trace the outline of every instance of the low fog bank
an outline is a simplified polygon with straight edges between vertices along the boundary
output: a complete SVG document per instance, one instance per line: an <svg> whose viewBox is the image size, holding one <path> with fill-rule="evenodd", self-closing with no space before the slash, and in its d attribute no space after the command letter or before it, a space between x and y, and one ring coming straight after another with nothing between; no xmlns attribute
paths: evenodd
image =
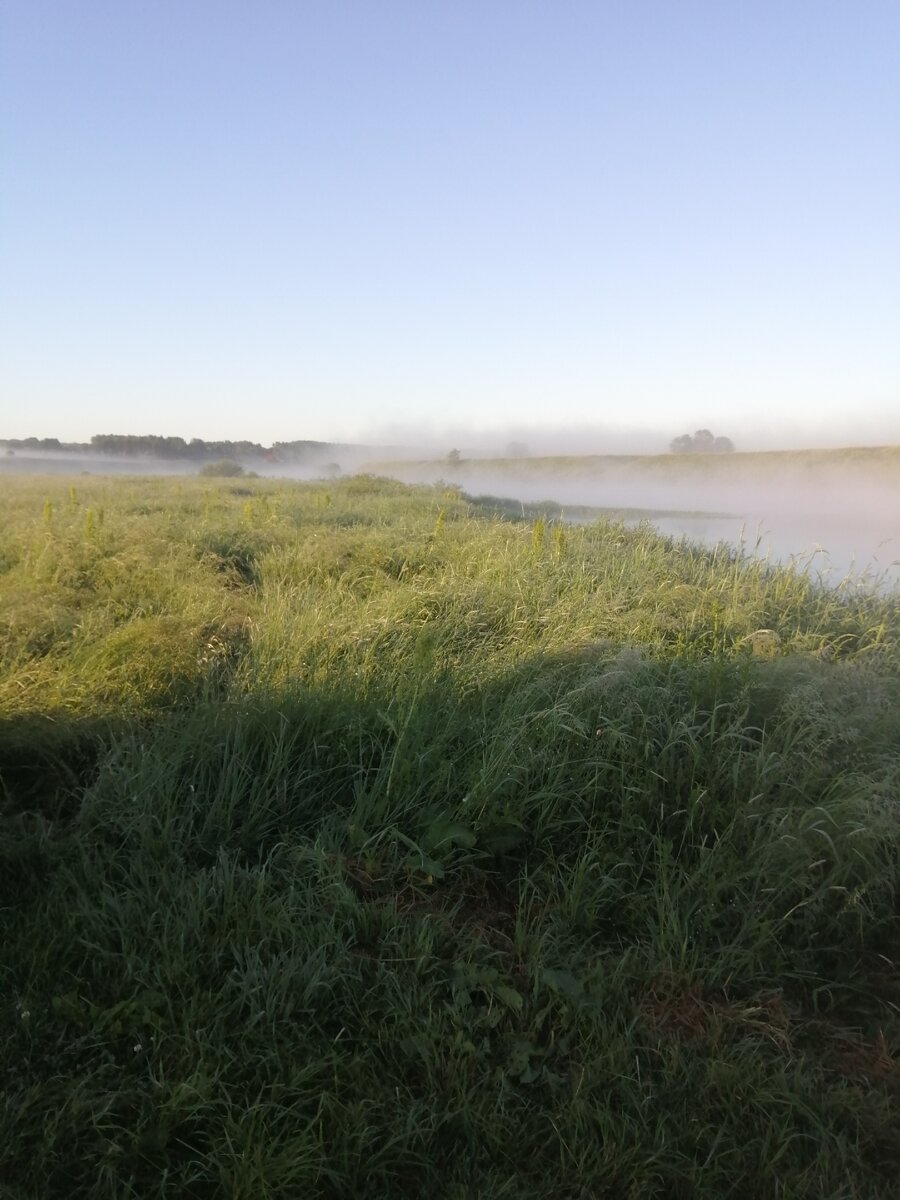
<svg viewBox="0 0 900 1200"><path fill-rule="evenodd" d="M457 484L466 490L513 497L529 503L549 499L565 504L741 514L779 512L871 520L879 515L900 522L900 448L853 451L744 455L621 457L581 457L521 460L439 460L411 462L374 462L365 465L408 482L434 483L437 479Z"/></svg>
<svg viewBox="0 0 900 1200"><path fill-rule="evenodd" d="M42 474L71 475L76 474L197 477L206 464L202 461L164 458L146 455L95 454L62 450L38 451L30 450L4 454L0 451L0 474ZM254 474L260 477L306 480L353 473L361 469L372 458L373 448L369 446L350 449L343 448L339 454L325 453L309 456L303 463L236 456L235 460L248 475ZM397 448L390 447L390 455L397 455Z"/></svg>
<svg viewBox="0 0 900 1200"><path fill-rule="evenodd" d="M94 455L64 451L31 451L0 456L0 473L11 474L49 474L68 475L81 473L92 474L174 475L184 476L198 473L197 465L153 458L119 457L104 455Z"/></svg>
<svg viewBox="0 0 900 1200"><path fill-rule="evenodd" d="M439 458L455 449L466 459L505 457L538 457L554 455L613 454L651 455L666 452L672 438L684 430L674 429L669 433L635 428L617 428L594 424L570 425L559 429L513 424L482 432L468 427L435 427L422 423L416 424L406 423L385 425L359 432L352 440L359 444L390 445L400 448L397 458L407 460Z"/></svg>
<svg viewBox="0 0 900 1200"><path fill-rule="evenodd" d="M439 479L458 485L470 494L508 497L527 503L553 501L564 506L650 510L653 523L661 532L707 543L743 541L748 550L780 562L792 557L810 561L810 568L833 582L851 572L884 575L889 584L900 584L900 451L861 453L860 462L839 454L716 456L716 461L701 461L697 456L636 459L570 460L563 464L485 461L390 464L388 473L407 482L434 482Z"/></svg>
<svg viewBox="0 0 900 1200"><path fill-rule="evenodd" d="M439 458L456 449L464 459L488 459L498 457L540 457L566 455L666 455L674 438L705 428L731 440L739 452L798 451L900 443L900 412L859 413L848 406L847 416L809 424L776 411L768 414L758 410L750 414L724 409L708 413L669 415L654 426L628 424L626 420L606 421L600 404L597 420L555 426L546 422L552 419L554 402L548 401L544 424L530 424L513 416L507 422L494 424L486 414L490 427L419 421L385 422L355 429L345 440L362 445L390 445L403 448L396 458ZM628 409L620 404L611 407L625 413Z"/></svg>

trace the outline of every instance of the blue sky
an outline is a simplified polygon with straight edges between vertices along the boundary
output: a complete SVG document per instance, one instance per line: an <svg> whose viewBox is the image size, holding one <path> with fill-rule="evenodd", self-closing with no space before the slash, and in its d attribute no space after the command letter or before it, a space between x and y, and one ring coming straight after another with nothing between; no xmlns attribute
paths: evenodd
<svg viewBox="0 0 900 1200"><path fill-rule="evenodd" d="M752 443L900 440L900 6L893 0L731 3L416 0L194 1L4 0L0 25L0 436L53 435L74 440L109 431L273 440L391 436L403 430L643 430L662 440L704 424Z"/></svg>

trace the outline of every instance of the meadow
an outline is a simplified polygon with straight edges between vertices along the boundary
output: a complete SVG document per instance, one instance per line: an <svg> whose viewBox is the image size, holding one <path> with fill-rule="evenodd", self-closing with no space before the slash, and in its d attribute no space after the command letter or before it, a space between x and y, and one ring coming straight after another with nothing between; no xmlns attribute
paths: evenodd
<svg viewBox="0 0 900 1200"><path fill-rule="evenodd" d="M325 482L10 476L0 482L0 1004L0 1195L15 1197L218 1197L679 1198L766 1197L844 1200L895 1195L900 1165L900 988L897 975L900 764L900 596L853 586L824 589L802 571L674 541L611 519L573 526L439 484L413 487L367 475Z"/></svg>

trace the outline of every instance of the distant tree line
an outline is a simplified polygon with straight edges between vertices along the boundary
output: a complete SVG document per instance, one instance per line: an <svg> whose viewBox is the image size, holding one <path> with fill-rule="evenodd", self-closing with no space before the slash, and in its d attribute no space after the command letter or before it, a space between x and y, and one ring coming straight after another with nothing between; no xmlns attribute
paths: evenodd
<svg viewBox="0 0 900 1200"><path fill-rule="evenodd" d="M159 458L170 460L216 461L228 458L266 458L272 453L259 444L248 441L207 441L195 438L188 441L180 437L169 437L154 435L126 435L104 434L92 436L90 447L95 452L119 456L137 456Z"/></svg>
<svg viewBox="0 0 900 1200"><path fill-rule="evenodd" d="M251 460L300 463L332 459L343 451L354 450L358 452L366 447L307 440L276 442L271 448L249 441L208 441L196 438L189 441L177 436L101 434L92 436L90 443L63 443L57 438L1 439L0 444L10 451L50 451L92 453L114 456L145 457L177 461L220 462L224 460Z"/></svg>
<svg viewBox="0 0 900 1200"><path fill-rule="evenodd" d="M710 430L702 429L697 431L693 435L684 434L674 439L670 444L671 452L678 454L718 453L733 453L735 449L733 442L728 437L714 436Z"/></svg>
<svg viewBox="0 0 900 1200"><path fill-rule="evenodd" d="M1 444L9 450L34 450L55 451L87 448L79 444L73 443L69 444L60 442L59 438L44 438L30 437L23 439L4 439Z"/></svg>

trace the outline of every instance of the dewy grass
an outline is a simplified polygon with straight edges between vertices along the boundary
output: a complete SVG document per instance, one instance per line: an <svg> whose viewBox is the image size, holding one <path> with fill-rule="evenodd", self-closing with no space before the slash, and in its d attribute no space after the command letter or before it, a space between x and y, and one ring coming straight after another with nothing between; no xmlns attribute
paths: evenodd
<svg viewBox="0 0 900 1200"><path fill-rule="evenodd" d="M900 852L900 620L896 596L821 589L804 574L604 522L558 530L543 514L514 522L454 491L361 478L317 484L151 480L7 481L0 555L0 901L3 917L0 1178L12 1197L324 1196L577 1197L878 1197L891 1195L900 1168L896 901Z"/></svg>

